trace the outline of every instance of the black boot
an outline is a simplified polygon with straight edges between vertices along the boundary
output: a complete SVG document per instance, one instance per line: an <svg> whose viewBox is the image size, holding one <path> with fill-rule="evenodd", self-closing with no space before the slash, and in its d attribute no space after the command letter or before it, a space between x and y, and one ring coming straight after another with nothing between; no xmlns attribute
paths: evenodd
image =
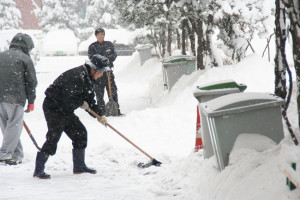
<svg viewBox="0 0 300 200"><path fill-rule="evenodd" d="M85 163L85 149L73 149L73 173L76 174L87 173L96 174L97 172L96 170L88 168Z"/></svg>
<svg viewBox="0 0 300 200"><path fill-rule="evenodd" d="M46 154L42 152L38 152L37 154L36 161L35 170L33 176L33 177L37 177L41 179L50 179L51 177L50 175L44 172L45 167L45 163L47 162L49 155Z"/></svg>

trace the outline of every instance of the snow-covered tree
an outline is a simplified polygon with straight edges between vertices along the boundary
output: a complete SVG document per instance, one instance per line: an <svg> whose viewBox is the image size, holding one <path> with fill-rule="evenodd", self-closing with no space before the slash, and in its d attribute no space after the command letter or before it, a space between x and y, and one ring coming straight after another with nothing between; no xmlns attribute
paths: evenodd
<svg viewBox="0 0 300 200"><path fill-rule="evenodd" d="M39 19L40 19L39 23L42 28L43 31L47 32L51 30L60 29L70 29L77 33L77 30L80 25L80 17L79 17L77 0L43 0L41 12L39 14Z"/></svg>
<svg viewBox="0 0 300 200"><path fill-rule="evenodd" d="M263 37L271 33L272 31L271 27L268 27L266 21L272 19L271 11L265 9L264 4L264 0L216 0L214 17L215 22L219 28L220 32L218 36L224 43L229 49L233 60L240 61L245 55L246 49L249 44L253 38L253 34L258 34Z"/></svg>
<svg viewBox="0 0 300 200"><path fill-rule="evenodd" d="M217 55L213 47L212 36L215 30L219 31L219 38L223 41L226 52L231 57L233 61L238 61L243 58L248 47L251 46L251 40L254 34L258 33L262 37L269 36L274 27L268 27L266 22L273 18L270 10L265 10L264 4L266 0L131 0L127 1L117 0L109 0L119 13L119 21L128 28L145 28L150 30L153 43L158 45L162 56L164 56L166 49L171 55L171 42L175 35L180 36L178 29L182 29L182 41L180 45L182 49L182 53L186 54L186 47L185 43L187 36L190 40L190 45L192 53L197 56L197 69L204 69L204 59L209 61L206 66L211 65L212 66L223 65L216 59Z"/></svg>
<svg viewBox="0 0 300 200"><path fill-rule="evenodd" d="M114 11L112 3L107 0L92 0L90 5L87 7L86 18L87 23L91 26L95 28L97 27L101 27L112 28L116 27L117 17L115 10Z"/></svg>
<svg viewBox="0 0 300 200"><path fill-rule="evenodd" d="M14 28L19 28L20 24L22 23L21 20L21 14L20 10L16 8L16 3L12 0L1 0L0 3L0 30L2 30Z"/></svg>
<svg viewBox="0 0 300 200"><path fill-rule="evenodd" d="M152 25L151 26L155 28L153 28L159 35L160 40L159 41L162 47L162 56L163 58L166 54L166 50L169 56L173 55L172 54L172 44L174 39L174 35L176 35L176 31L180 24L180 23L179 19L180 15L179 11L176 6L176 1L172 0L166 0L164 1L154 1L153 5L155 9L156 13L155 19Z"/></svg>
<svg viewBox="0 0 300 200"><path fill-rule="evenodd" d="M195 43L195 30L191 28L191 25L188 18L186 17L182 17L181 20L181 26L180 26L182 33L181 40L182 38L182 45L181 43L182 49L181 48L182 55L186 55L187 48L185 47L187 46L186 43L188 42L187 38L189 38L190 44L190 48L192 52L193 55L196 56Z"/></svg>
<svg viewBox="0 0 300 200"><path fill-rule="evenodd" d="M223 64L222 62L218 62L216 61L220 59L217 59L217 53L214 47L213 41L212 36L213 38L214 28L214 14L215 0L212 0L208 5L206 10L205 12L205 16L207 16L205 19L206 25L205 38L205 45L206 49L205 49L207 56L207 57L210 61L206 64L209 65L211 65L211 67L215 67L222 66Z"/></svg>
<svg viewBox="0 0 300 200"><path fill-rule="evenodd" d="M207 7L207 5L208 1L192 0L180 0L176 5L180 10L182 14L182 17L186 17L191 25L192 29L189 34L190 35L190 39L192 46L192 51L193 49L193 38L191 34L196 33L197 37L197 54L196 52L197 60L197 69L201 69L201 70L205 69L204 62L205 41L204 34L204 20L206 16L204 16L204 11ZM188 24L185 21L186 25Z"/></svg>
<svg viewBox="0 0 300 200"><path fill-rule="evenodd" d="M172 50L171 43L172 45L173 36L176 31L178 21L177 13L178 15L178 10L175 6L176 1L174 0L136 0L127 1L117 0L110 0L118 11L119 15L119 20L122 25L132 29L141 28L145 28L149 30L150 34L148 35L155 47L157 45L160 51L160 54L163 58L166 54L166 50L168 53L168 55L171 55Z"/></svg>

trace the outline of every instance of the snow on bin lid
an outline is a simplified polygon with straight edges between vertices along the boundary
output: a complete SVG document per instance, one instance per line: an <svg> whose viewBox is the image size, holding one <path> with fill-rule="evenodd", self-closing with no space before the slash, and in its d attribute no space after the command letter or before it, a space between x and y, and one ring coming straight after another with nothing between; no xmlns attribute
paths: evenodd
<svg viewBox="0 0 300 200"><path fill-rule="evenodd" d="M194 61L196 60L196 57L194 56L182 55L178 55L176 56L172 56L165 58L164 58L162 62L165 63L177 63L181 62Z"/></svg>
<svg viewBox="0 0 300 200"><path fill-rule="evenodd" d="M134 48L137 50L142 50L151 49L153 46L150 44L139 44Z"/></svg>
<svg viewBox="0 0 300 200"><path fill-rule="evenodd" d="M232 93L243 92L247 87L246 85L242 84L237 84L234 80L228 79L230 80L224 80L210 83L198 86L196 90L194 90L194 96L197 97L207 95L221 94L219 93L225 94Z"/></svg>
<svg viewBox="0 0 300 200"><path fill-rule="evenodd" d="M279 105L284 105L285 101L279 97L275 96L274 94L266 93L261 93L250 92L246 93L234 93L219 97L205 103L202 103L201 106L209 116L214 116L233 113L262 108L265 107L271 107Z"/></svg>

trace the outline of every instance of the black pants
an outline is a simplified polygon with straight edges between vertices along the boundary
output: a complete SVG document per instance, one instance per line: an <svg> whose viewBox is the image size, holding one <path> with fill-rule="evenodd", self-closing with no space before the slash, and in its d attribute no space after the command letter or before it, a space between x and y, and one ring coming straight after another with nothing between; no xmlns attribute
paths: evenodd
<svg viewBox="0 0 300 200"><path fill-rule="evenodd" d="M51 100L44 99L43 108L48 128L48 131L46 137L46 141L43 145L41 151L47 154L54 155L56 152L58 142L63 132L65 132L70 139L72 140L72 144L74 149L82 149L86 148L87 144L87 131L86 129L79 119L74 113L70 114L61 113L56 111L51 108Z"/></svg>
<svg viewBox="0 0 300 200"><path fill-rule="evenodd" d="M107 76L108 72L104 72L103 76L97 79L95 85L95 94L96 92L97 103L99 107L104 113L106 112L105 107L104 94L105 90L104 92L105 87L109 97L109 89L108 82L108 78ZM112 95L111 97L114 101L118 103L118 99L117 88L114 78L115 79L113 72L111 70L110 75L110 79Z"/></svg>

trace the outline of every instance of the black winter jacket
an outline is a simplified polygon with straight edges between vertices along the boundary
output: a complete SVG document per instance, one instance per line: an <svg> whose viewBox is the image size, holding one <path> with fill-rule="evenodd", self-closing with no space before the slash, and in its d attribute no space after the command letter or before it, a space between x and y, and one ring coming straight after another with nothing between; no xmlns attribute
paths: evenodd
<svg viewBox="0 0 300 200"><path fill-rule="evenodd" d="M88 57L91 59L93 55L98 54L99 54L108 58L110 62L109 66L110 66L111 69L114 66L113 63L115 60L117 56L116 52L115 51L113 43L109 41L104 41L101 43L100 43L97 41L96 41L89 46L88 51Z"/></svg>
<svg viewBox="0 0 300 200"><path fill-rule="evenodd" d="M88 65L81 65L81 66L73 68L63 73L47 88L45 92L46 98L52 102L51 105L47 104L47 108L54 112L58 112L65 115L68 115L73 113L75 109L76 109L82 105L85 100L88 103L91 109L101 116L104 114L100 110L96 104L94 90L94 79L93 79Z"/></svg>
<svg viewBox="0 0 300 200"><path fill-rule="evenodd" d="M29 51L35 46L30 36L26 34L18 33L11 42L9 49L5 51L0 53L0 102L4 102L23 106L24 107L26 103L26 98L28 101L28 103L34 103L36 96L36 89L37 83L36 72L32 61L29 55Z"/></svg>

